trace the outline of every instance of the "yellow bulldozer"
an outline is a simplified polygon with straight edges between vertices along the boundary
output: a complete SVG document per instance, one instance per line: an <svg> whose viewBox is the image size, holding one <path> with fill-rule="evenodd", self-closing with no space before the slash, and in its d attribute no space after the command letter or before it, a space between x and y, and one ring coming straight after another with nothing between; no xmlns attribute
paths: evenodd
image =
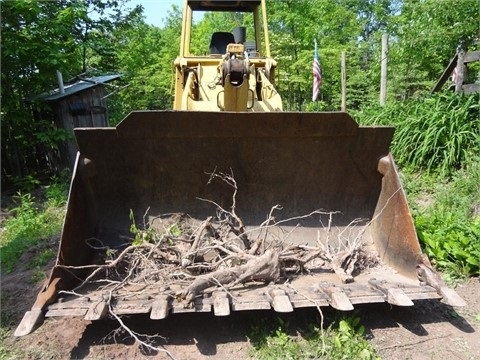
<svg viewBox="0 0 480 360"><path fill-rule="evenodd" d="M55 266L32 307L26 314L15 332L17 336L29 334L47 317L76 316L92 321L107 317L112 311L117 315L145 313L155 320L181 312L212 312L222 317L233 311L266 309L287 312L304 307L330 306L343 311L352 310L355 304L387 302L397 306L411 306L418 300L437 299L454 306L465 305L463 300L442 282L421 250L403 188L389 148L394 132L393 127L361 127L345 112L285 112L274 82L277 63L270 55L265 0L185 0L179 56L175 60L175 91L173 111L133 111L116 127L74 129L79 150L69 193L67 209ZM242 13L252 26L217 30L199 54L192 54L192 19L196 11L221 11Z"/></svg>

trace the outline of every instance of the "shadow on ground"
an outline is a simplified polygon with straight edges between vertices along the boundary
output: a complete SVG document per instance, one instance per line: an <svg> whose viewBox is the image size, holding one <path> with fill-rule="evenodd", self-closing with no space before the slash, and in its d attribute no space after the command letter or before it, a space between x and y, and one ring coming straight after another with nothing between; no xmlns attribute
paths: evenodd
<svg viewBox="0 0 480 360"><path fill-rule="evenodd" d="M301 333L311 323L320 323L320 317L317 309L296 309L294 313L282 314L271 311L236 312L227 317L216 317L212 313L182 314L170 315L166 320L154 321L143 315L131 316L124 318L125 323L131 330L143 335L142 340L147 342L153 346L167 348L180 346L195 347L196 352L204 356L214 356L218 354L218 347L223 344L240 343L247 344L252 327L261 320L265 323L277 323L279 318L288 323L290 328ZM476 330L451 307L436 301L427 300L418 302L414 307L397 307L385 303L377 304L365 304L357 306L352 312L340 312L330 308L322 308L325 329L334 321L343 315L358 316L369 334L378 329L393 329L401 327L409 331L416 336L424 337L429 335L424 326L428 324L448 322L465 333L472 333ZM71 351L71 358L84 358L89 356L92 346L122 344L129 347L136 346L131 336L125 331L119 330L119 323L114 320L103 320L94 322L87 326L78 343ZM145 348L137 348L141 353L148 356L154 356L158 354Z"/></svg>

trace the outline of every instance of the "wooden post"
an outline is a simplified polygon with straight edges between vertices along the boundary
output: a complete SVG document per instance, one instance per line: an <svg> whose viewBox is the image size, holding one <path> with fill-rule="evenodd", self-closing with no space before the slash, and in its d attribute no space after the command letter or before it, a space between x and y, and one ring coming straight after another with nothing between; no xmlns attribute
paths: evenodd
<svg viewBox="0 0 480 360"><path fill-rule="evenodd" d="M464 59L465 53L462 49L458 52L457 61L456 71L455 84L455 92L461 92L464 80L465 70Z"/></svg>
<svg viewBox="0 0 480 360"><path fill-rule="evenodd" d="M346 110L346 54L344 50L341 55L341 106L341 111L345 112Z"/></svg>
<svg viewBox="0 0 480 360"><path fill-rule="evenodd" d="M381 73L380 96L380 105L384 105L386 101L387 89L387 68L388 46L388 34L383 34L382 37L381 63Z"/></svg>

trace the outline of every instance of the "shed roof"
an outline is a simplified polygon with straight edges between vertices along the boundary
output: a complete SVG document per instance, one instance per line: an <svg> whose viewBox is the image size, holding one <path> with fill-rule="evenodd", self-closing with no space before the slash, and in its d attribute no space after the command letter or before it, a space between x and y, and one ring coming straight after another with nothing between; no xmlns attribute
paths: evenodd
<svg viewBox="0 0 480 360"><path fill-rule="evenodd" d="M72 95L81 91L86 90L93 87L104 84L119 78L123 75L119 74L113 74L111 75L107 75L88 78L82 79L72 84L66 84L64 87L64 93L60 93L59 88L53 90L39 95L37 98L42 99L48 101L53 101L61 99Z"/></svg>

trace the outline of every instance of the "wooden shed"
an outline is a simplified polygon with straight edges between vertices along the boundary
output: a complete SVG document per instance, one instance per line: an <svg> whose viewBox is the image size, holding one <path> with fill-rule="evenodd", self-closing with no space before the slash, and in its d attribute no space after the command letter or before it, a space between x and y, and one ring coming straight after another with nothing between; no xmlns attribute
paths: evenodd
<svg viewBox="0 0 480 360"><path fill-rule="evenodd" d="M54 122L57 128L66 130L71 135L64 145L60 150L60 155L65 165L73 169L78 149L73 134L73 129L77 127L108 127L109 125L106 101L107 93L105 89L109 82L114 81L122 76L119 74L77 79L74 83L67 84L51 92L40 95L36 98L46 101L50 106Z"/></svg>

